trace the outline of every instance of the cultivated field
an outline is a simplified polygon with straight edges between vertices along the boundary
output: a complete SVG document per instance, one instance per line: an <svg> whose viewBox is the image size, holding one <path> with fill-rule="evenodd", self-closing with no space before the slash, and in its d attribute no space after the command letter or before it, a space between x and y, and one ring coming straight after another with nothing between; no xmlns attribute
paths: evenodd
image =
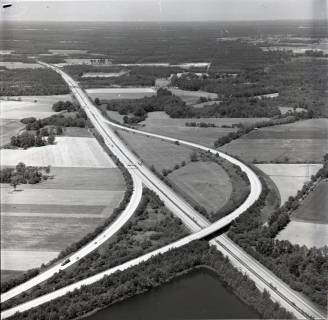
<svg viewBox="0 0 328 320"><path fill-rule="evenodd" d="M222 128L222 126L231 126L232 124L245 123L252 123L265 119L263 118L198 118L191 118L175 119L171 118L164 112L151 112L145 121L141 122L142 130L182 139L193 142L212 147L215 140L219 137L224 136L231 132L237 131L237 128ZM219 127L211 128L186 127L185 122L198 122L213 123Z"/></svg>
<svg viewBox="0 0 328 320"><path fill-rule="evenodd" d="M103 150L94 138L66 137L56 137L56 144L52 145L48 145L41 148L35 147L25 150L5 149L1 150L1 164L5 166L13 166L22 160L26 165L41 166L68 167L88 167L111 168L116 166Z"/></svg>
<svg viewBox="0 0 328 320"><path fill-rule="evenodd" d="M64 100L64 101L72 99L70 95L54 95L52 96L33 96L1 97L0 104L0 119L14 119L21 120L22 118L29 117L44 118L56 113L52 109L52 105L56 102L60 100Z"/></svg>
<svg viewBox="0 0 328 320"><path fill-rule="evenodd" d="M248 161L267 162L300 163L321 163L324 155L328 152L328 119L310 119L290 124L268 127L253 131L239 139L235 140L220 149L234 155L236 155Z"/></svg>
<svg viewBox="0 0 328 320"><path fill-rule="evenodd" d="M293 213L292 218L294 220L301 221L314 222L319 223L328 224L328 180L320 182L316 188L304 201L298 209Z"/></svg>
<svg viewBox="0 0 328 320"><path fill-rule="evenodd" d="M282 240L288 240L294 244L304 245L310 248L314 246L319 247L328 246L328 224L320 224L308 222L295 221L291 221L285 229L284 229L278 234L277 239Z"/></svg>
<svg viewBox="0 0 328 320"><path fill-rule="evenodd" d="M187 194L190 198L194 199L197 203L205 208L208 212L212 211L216 211L224 206L224 205L229 199L232 191L232 187L229 176L227 174L219 165L213 162L192 162L168 175L170 181L174 183L177 187Z"/></svg>
<svg viewBox="0 0 328 320"><path fill-rule="evenodd" d="M120 99L135 99L142 98L146 96L151 96L156 94L156 90L152 88L97 88L95 89L87 89L86 91L88 94L92 99L98 98L103 100Z"/></svg>
<svg viewBox="0 0 328 320"><path fill-rule="evenodd" d="M243 139L328 139L328 119L308 119L310 120L299 121L294 123L274 126L270 127L266 127L258 130L253 131L243 137Z"/></svg>
<svg viewBox="0 0 328 320"><path fill-rule="evenodd" d="M4 67L8 69L38 69L43 68L45 67L41 65L36 63L32 63L14 62L0 61L0 67Z"/></svg>
<svg viewBox="0 0 328 320"><path fill-rule="evenodd" d="M16 120L0 119L0 146L4 145L10 142L11 137L15 135L19 132L20 129L24 128L24 125L20 122Z"/></svg>
<svg viewBox="0 0 328 320"><path fill-rule="evenodd" d="M51 171L55 178L36 185L19 185L14 193L12 188L5 184L1 185L1 226L2 270L24 270L35 267L52 259L63 249L82 238L86 234L94 230L105 219L109 217L122 199L125 187L122 175L117 168L108 169L96 168L60 168L54 167ZM26 258L26 264L23 263Z"/></svg>
<svg viewBox="0 0 328 320"><path fill-rule="evenodd" d="M328 140L324 139L237 139L219 149L226 153L237 156L249 162L269 162L276 163L274 162L291 163L321 163L325 154L327 153L327 146Z"/></svg>
<svg viewBox="0 0 328 320"><path fill-rule="evenodd" d="M256 166L271 178L276 185L279 191L281 199L281 205L288 200L289 196L295 196L298 190L302 189L303 185L311 179L311 175L315 174L322 166L321 164L273 164L257 164Z"/></svg>
<svg viewBox="0 0 328 320"><path fill-rule="evenodd" d="M164 169L172 169L178 162L179 164L183 161L189 161L191 152L192 154L192 149L181 145L175 145L174 143L170 143L153 138L131 133L122 130L118 130L119 134L131 149L135 151L140 157L140 158L144 160L148 166L154 165L156 169L160 172Z"/></svg>

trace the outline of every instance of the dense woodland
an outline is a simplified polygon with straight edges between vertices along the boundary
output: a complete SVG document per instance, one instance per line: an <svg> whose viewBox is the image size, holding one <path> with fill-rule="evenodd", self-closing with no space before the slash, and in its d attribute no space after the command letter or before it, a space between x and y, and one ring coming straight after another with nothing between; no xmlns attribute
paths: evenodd
<svg viewBox="0 0 328 320"><path fill-rule="evenodd" d="M18 96L23 95L27 96L40 95L54 95L65 94L69 93L69 88L59 74L49 69L7 69L3 72L1 72L0 85L0 96Z"/></svg>
<svg viewBox="0 0 328 320"><path fill-rule="evenodd" d="M0 169L0 183L7 183L12 185L15 189L20 184L36 184L48 179L50 171L50 166L44 167L26 166L23 162L19 162L15 168L6 168Z"/></svg>
<svg viewBox="0 0 328 320"><path fill-rule="evenodd" d="M276 235L287 225L290 220L290 216L297 207L302 205L302 201L312 189L313 185L317 183L322 179L328 178L328 153L324 159L324 166L312 177L312 181L304 185L295 197L290 197L284 205L272 213L267 226L263 224L261 217L261 208L263 207L267 193L267 189L264 190L259 201L234 221L229 231L229 237L259 261L273 271L276 275L287 283L294 289L303 293L315 302L323 306L327 305L326 294L326 289L328 284L326 275L328 270L328 247L318 248L308 248L304 246L294 245L287 241L275 240Z"/></svg>
<svg viewBox="0 0 328 320"><path fill-rule="evenodd" d="M252 307L265 319L293 319L292 315L271 300L269 295L266 291L262 293L257 289L254 282L249 279L231 265L228 259L224 258L222 254L215 249L210 247L206 241L195 241L180 248L172 250L164 254L156 256L145 262L124 271L119 271L110 276L106 277L92 285L84 287L60 298L42 305L42 306L17 315L9 319L73 319L86 314L94 310L107 307L115 303L136 295L143 293L170 281L181 274L195 267L207 267L215 272L219 280L229 288L241 299L248 305Z"/></svg>

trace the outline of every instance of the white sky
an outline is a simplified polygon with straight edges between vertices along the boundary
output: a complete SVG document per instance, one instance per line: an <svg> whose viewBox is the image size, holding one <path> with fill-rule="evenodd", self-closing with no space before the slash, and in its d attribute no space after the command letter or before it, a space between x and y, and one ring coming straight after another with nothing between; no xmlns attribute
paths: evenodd
<svg viewBox="0 0 328 320"><path fill-rule="evenodd" d="M327 0L105 0L101 1L95 0L74 1L60 0L40 0L36 1L22 0L0 0L3 3L13 3L12 8L1 9L0 18L4 20L61 21L205 21L214 20L218 21L235 20L272 20L295 19L327 19Z"/></svg>

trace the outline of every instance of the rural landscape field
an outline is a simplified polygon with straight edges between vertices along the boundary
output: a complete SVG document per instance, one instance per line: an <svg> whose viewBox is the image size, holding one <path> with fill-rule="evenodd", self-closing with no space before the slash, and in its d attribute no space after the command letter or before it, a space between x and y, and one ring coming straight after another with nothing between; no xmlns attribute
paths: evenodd
<svg viewBox="0 0 328 320"><path fill-rule="evenodd" d="M18 6L35 17L34 3L3 6L5 32L0 33L0 168L1 216L1 319L137 319L213 318L220 319L324 319L326 307L328 230L328 58L326 21L322 19L251 19L237 6L243 21L228 21L211 18L206 22L185 18L185 2L177 0L176 11L164 0L161 14L169 18L152 21L140 17L150 2L138 7L130 1L104 4L103 11L112 14L120 6L123 17L129 9L138 22L95 19L92 4L86 1L78 5L63 0L60 9L57 3L40 4L37 20L17 21L15 14ZM63 21L71 15L71 11L80 12L82 20ZM212 15L204 6L187 14ZM66 18L48 13L50 9L65 10ZM267 17L273 14L267 7L255 7ZM87 11L91 16L83 23Z"/></svg>

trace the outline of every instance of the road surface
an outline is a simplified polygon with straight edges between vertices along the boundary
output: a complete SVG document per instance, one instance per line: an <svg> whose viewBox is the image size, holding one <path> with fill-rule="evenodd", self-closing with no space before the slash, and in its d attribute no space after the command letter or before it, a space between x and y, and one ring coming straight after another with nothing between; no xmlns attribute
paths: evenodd
<svg viewBox="0 0 328 320"><path fill-rule="evenodd" d="M144 261L157 254L166 252L171 249L179 247L195 240L203 238L224 227L246 210L257 200L261 192L261 184L255 173L248 167L240 161L218 151L201 146L197 144L131 129L112 123L105 119L74 80L61 70L53 66L44 64L59 73L69 85L73 93L86 112L90 120L109 145L120 150L124 159L123 163L128 167L133 168L144 184L158 194L168 208L180 218L190 230L195 233L171 244L96 275L78 282L5 311L1 315L3 319L19 311L24 311L56 298L83 286L99 280L105 275L109 275L118 270L123 270ZM142 134L172 141L178 141L183 144L211 152L217 154L238 166L247 174L251 187L251 191L248 197L242 205L230 214L216 222L211 224L157 177L147 168L141 164L139 159L131 152L106 123L112 126ZM221 235L210 242L228 257L236 267L243 271L253 280L260 289L265 289L271 294L272 298L294 314L299 319L313 318L322 320L325 316L308 301L292 290L283 282L224 235Z"/></svg>

